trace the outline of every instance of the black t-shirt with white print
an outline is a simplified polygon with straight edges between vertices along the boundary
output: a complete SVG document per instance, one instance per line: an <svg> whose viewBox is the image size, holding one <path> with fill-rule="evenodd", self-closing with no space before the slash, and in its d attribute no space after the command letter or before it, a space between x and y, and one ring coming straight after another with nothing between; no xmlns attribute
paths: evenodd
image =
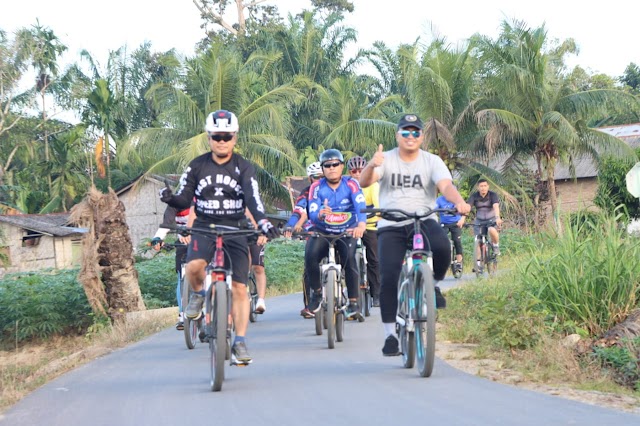
<svg viewBox="0 0 640 426"><path fill-rule="evenodd" d="M259 221L265 218L265 208L259 194L259 190L254 166L240 155L234 153L229 161L220 165L213 160L210 152L193 159L180 179L180 188L168 204L178 208L186 208L190 206L193 200L196 216L198 222L211 223L232 226L238 226L238 221L245 219L245 208L249 209L255 220Z"/></svg>

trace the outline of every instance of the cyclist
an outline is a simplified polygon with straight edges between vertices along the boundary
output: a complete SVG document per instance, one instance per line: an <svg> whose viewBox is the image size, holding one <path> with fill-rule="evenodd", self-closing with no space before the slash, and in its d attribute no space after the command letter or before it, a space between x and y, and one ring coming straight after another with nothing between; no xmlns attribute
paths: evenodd
<svg viewBox="0 0 640 426"><path fill-rule="evenodd" d="M346 283L349 302L347 308L346 319L365 320L359 311L357 300L358 294L358 277L357 266L355 262L356 239L362 237L366 229L366 215L358 212L365 207L364 196L358 182L350 177L342 176L344 165L344 158L341 152L335 149L328 149L321 154L319 159L323 169L324 177L311 185L309 196L309 217L314 229L323 233L338 234L352 228L352 234L341 238L335 245L345 272ZM305 266L312 291L309 304L309 310L316 313L319 308L322 298L319 261L327 255L329 244L324 238L310 238L305 250Z"/></svg>
<svg viewBox="0 0 640 426"><path fill-rule="evenodd" d="M411 212L434 207L438 189L450 201L454 203L460 214L465 214L471 209L452 184L452 178L449 170L440 158L420 148L424 141L423 124L419 117L413 114L404 114L398 123L396 135L397 148L383 153L383 146L379 145L378 150L361 173L360 182L363 187L368 187L379 180L380 186L380 208L397 208ZM378 223L378 250L381 278L380 304L381 316L385 333L385 340L382 352L384 356L395 356L400 354L398 340L394 335L396 318L398 282L404 256L413 227L409 222L393 222L382 219ZM434 278L437 283L444 278L450 262L450 244L444 231L435 219L429 218L423 222L422 228L433 253L434 267ZM438 308L444 308L447 302L436 285L436 300Z"/></svg>
<svg viewBox="0 0 640 426"><path fill-rule="evenodd" d="M177 330L184 330L182 298L181 297L181 264L186 260L187 246L179 246L175 248L175 267L177 275L177 280L176 295L179 309L178 320L175 326ZM189 208L185 209L179 211L171 206L166 207L163 217L163 224L169 224L186 225L190 210ZM164 244L163 241L170 229L163 228L159 228L150 242L152 248L159 251ZM178 235L179 243L188 244L190 240L190 236L184 236Z"/></svg>
<svg viewBox="0 0 640 426"><path fill-rule="evenodd" d="M310 185L303 189L296 201L292 214L285 226L285 237L290 238L293 231L298 232L308 229L312 226L308 219L308 200L309 190L312 184L323 177L322 168L320 162L314 162L308 166L306 170ZM307 319L314 318L315 314L308 309L310 291L310 287L307 273L305 268L303 275L303 298L304 308L300 311L300 315Z"/></svg>
<svg viewBox="0 0 640 426"><path fill-rule="evenodd" d="M496 256L500 255L498 230L503 221L500 216L500 211L499 198L497 194L489 189L489 184L486 179L482 178L478 180L477 186L478 190L470 195L467 201L470 205L476 209L476 217L474 223L474 234L476 237L488 234L494 249L494 253ZM475 256L478 261L480 258L480 253L476 251ZM463 224L465 219L463 216Z"/></svg>
<svg viewBox="0 0 640 426"><path fill-rule="evenodd" d="M265 209L260 195L254 166L240 155L233 152L238 138L239 127L237 117L231 111L219 110L208 115L204 129L207 133L211 152L201 155L192 160L180 180L180 187L175 196L169 188L160 190L161 200L174 207L181 209L189 207L195 196L194 208L196 216L194 227L207 227L211 224L235 226L246 222L245 209L248 208L263 233L272 239L278 237L277 230L264 215ZM246 346L245 337L249 320L249 301L245 285L248 278L249 262L247 238L233 238L224 239L224 248L233 266L232 310L236 336L232 346L232 356L235 364L247 364L252 361ZM200 317L205 295L203 287L205 268L211 257L215 248L215 240L202 235L194 234L188 248L186 273L193 290L185 314L190 318Z"/></svg>
<svg viewBox="0 0 640 426"><path fill-rule="evenodd" d="M371 215L367 220L366 230L362 240L366 248L367 268L367 276L370 288L372 299L372 305L379 308L379 279L377 249L377 224L379 217L375 215ZM379 185L376 181L373 185L362 189L365 197L365 201L367 208L379 208ZM352 178L359 181L362 170L368 162L361 156L356 156L349 159L347 163L347 167Z"/></svg>
<svg viewBox="0 0 640 426"><path fill-rule="evenodd" d="M439 215L442 226L446 231L446 232L451 234L451 238L454 244L455 254L455 260L454 267L460 271L463 259L463 251L461 239L462 229L464 222L464 218L459 214L453 214L441 213ZM455 205L447 200L442 194L436 200L436 208L454 209Z"/></svg>

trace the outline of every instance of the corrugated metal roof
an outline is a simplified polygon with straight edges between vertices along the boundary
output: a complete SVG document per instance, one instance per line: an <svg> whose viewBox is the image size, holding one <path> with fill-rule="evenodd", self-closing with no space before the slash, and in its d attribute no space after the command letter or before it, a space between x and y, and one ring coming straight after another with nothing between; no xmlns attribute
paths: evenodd
<svg viewBox="0 0 640 426"><path fill-rule="evenodd" d="M62 237L72 235L79 235L82 233L79 229L68 226L70 213L65 213L48 214L40 215L36 214L14 215L0 215L0 221L17 227L51 236Z"/></svg>
<svg viewBox="0 0 640 426"><path fill-rule="evenodd" d="M598 130L616 137L621 138L636 137L640 137L640 123L633 123L635 124L620 125L616 126L602 127L596 129Z"/></svg>

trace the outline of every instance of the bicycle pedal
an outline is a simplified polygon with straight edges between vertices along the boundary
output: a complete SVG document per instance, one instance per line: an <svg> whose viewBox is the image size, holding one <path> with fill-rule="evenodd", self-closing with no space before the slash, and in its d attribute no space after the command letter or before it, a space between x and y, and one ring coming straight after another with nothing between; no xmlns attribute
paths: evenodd
<svg viewBox="0 0 640 426"><path fill-rule="evenodd" d="M245 361L239 361L235 360L232 358L231 362L231 366L242 367L246 367L250 365L252 361L253 360Z"/></svg>

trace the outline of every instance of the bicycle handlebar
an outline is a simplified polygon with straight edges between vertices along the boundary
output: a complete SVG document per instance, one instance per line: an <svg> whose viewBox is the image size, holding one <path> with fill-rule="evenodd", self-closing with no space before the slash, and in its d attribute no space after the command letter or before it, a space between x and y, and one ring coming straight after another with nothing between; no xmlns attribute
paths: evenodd
<svg viewBox="0 0 640 426"><path fill-rule="evenodd" d="M373 213L387 220L398 222L409 219L418 220L429 216L436 213L458 214L457 210L455 209L438 208L434 209L418 210L414 212L408 212L404 210L396 208L383 209L381 208L368 208L360 210L361 213Z"/></svg>
<svg viewBox="0 0 640 426"><path fill-rule="evenodd" d="M256 229L240 229L236 227L222 225L210 224L208 228L201 228L189 227L181 225L161 224L160 227L174 231L180 235L185 236L193 234L198 234L216 236L243 236L260 235L263 233Z"/></svg>

